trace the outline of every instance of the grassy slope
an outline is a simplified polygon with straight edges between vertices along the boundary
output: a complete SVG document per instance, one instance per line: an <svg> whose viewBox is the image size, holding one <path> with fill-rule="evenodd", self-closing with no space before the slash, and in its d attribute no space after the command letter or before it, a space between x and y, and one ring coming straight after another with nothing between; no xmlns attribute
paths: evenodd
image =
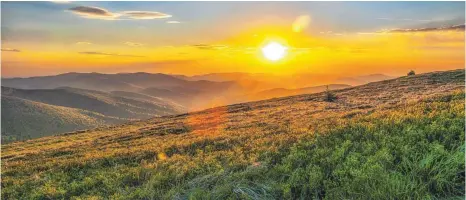
<svg viewBox="0 0 466 200"><path fill-rule="evenodd" d="M297 96L226 106L183 115L155 118L150 120L74 134L49 137L2 146L2 199L76 198L145 199L277 199L320 198L332 199L351 198L366 199L456 197L464 196L464 69L404 77L336 91L338 100L332 103L324 102L324 93Z"/></svg>
<svg viewBox="0 0 466 200"><path fill-rule="evenodd" d="M248 99L256 100L260 100L273 98L289 96L295 95L306 94L322 92L326 90L328 86L329 91L330 90L336 90L351 87L350 85L340 84L328 84L330 85L315 86L311 87L302 88L294 89L276 88L262 91L251 95L248 95Z"/></svg>
<svg viewBox="0 0 466 200"><path fill-rule="evenodd" d="M2 142L5 143L16 140L21 140L40 137L53 134L75 130L92 128L118 122L122 122L123 120L107 117L97 113L83 110L45 104L14 97L6 96L2 96L2 111L1 115L2 123Z"/></svg>

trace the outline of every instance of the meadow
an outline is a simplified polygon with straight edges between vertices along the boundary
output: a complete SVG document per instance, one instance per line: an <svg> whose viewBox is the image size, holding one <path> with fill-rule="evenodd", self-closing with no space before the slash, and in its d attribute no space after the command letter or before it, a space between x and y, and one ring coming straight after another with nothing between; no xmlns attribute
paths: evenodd
<svg viewBox="0 0 466 200"><path fill-rule="evenodd" d="M2 145L2 199L437 199L441 198L464 199L465 171L465 115L464 70L453 70L398 78L355 87L332 91L336 99L331 102L326 101L326 93L307 94L212 108L202 111L156 118L119 125L98 128Z"/></svg>

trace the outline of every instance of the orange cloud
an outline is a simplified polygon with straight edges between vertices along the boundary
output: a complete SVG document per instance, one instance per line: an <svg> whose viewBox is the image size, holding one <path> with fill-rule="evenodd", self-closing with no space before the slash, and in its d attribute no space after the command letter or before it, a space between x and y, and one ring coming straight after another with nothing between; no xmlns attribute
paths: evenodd
<svg viewBox="0 0 466 200"><path fill-rule="evenodd" d="M124 15L131 19L157 19L168 18L172 16L164 13L149 11L125 11L121 13L125 14Z"/></svg>
<svg viewBox="0 0 466 200"><path fill-rule="evenodd" d="M84 52L79 52L80 54L93 55L97 55L112 56L129 57L143 57L145 56L131 55L119 54L113 53L99 52L91 51L88 51Z"/></svg>
<svg viewBox="0 0 466 200"><path fill-rule="evenodd" d="M8 48L1 48L1 51L12 52L22 52L18 49Z"/></svg>

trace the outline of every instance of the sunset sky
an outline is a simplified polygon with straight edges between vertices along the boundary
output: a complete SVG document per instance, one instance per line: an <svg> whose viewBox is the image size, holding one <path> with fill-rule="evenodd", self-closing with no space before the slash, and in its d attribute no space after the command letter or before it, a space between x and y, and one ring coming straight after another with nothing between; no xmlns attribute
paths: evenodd
<svg viewBox="0 0 466 200"><path fill-rule="evenodd" d="M110 73L142 71L192 75L219 72L240 72L281 74L304 73L339 74L357 75L375 73L383 73L391 75L401 75L412 69L418 72L464 68L464 44L465 2L1 2L2 77L23 77L56 74L70 72L93 72ZM278 42L288 50L282 60L274 61L265 59L260 49L270 42Z"/></svg>

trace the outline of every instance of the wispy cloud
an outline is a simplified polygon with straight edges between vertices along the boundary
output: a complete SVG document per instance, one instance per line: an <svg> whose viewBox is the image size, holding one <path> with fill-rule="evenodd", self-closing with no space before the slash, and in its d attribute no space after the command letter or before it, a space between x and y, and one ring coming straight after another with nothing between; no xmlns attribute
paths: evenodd
<svg viewBox="0 0 466 200"><path fill-rule="evenodd" d="M86 18L100 19L109 20L113 20L121 16L121 14L113 13L103 8L87 6L77 6L79 7L75 7L68 9L69 11L73 12L73 13Z"/></svg>
<svg viewBox="0 0 466 200"><path fill-rule="evenodd" d="M14 52L22 52L18 49L8 48L1 48L1 51Z"/></svg>
<svg viewBox="0 0 466 200"><path fill-rule="evenodd" d="M81 54L92 55L97 55L112 56L129 57L145 57L143 56L133 55L121 54L111 53L101 52L91 51L88 51L84 52L77 52Z"/></svg>
<svg viewBox="0 0 466 200"><path fill-rule="evenodd" d="M376 18L379 20L394 21L412 21L425 22L429 22L434 20L428 19L418 19L402 18Z"/></svg>
<svg viewBox="0 0 466 200"><path fill-rule="evenodd" d="M86 6L76 6L67 10L84 18L98 19L109 20L129 20L134 19L138 20L147 19L158 19L167 18L171 17L171 15L159 12L151 11L125 11L117 13L116 12L112 12L106 9L98 7Z"/></svg>
<svg viewBox="0 0 466 200"><path fill-rule="evenodd" d="M50 2L62 4L71 3L71 1L59 0L53 0Z"/></svg>
<svg viewBox="0 0 466 200"><path fill-rule="evenodd" d="M383 30L379 32L386 33L401 33L420 32L425 32L444 31L465 31L465 26L464 24L460 24L460 25L449 26L445 27L431 27L427 28L409 29L399 29Z"/></svg>
<svg viewBox="0 0 466 200"><path fill-rule="evenodd" d="M123 14L130 19L155 19L168 18L172 16L164 13L149 11L125 11L121 13Z"/></svg>
<svg viewBox="0 0 466 200"><path fill-rule="evenodd" d="M93 43L89 42L81 41L79 42L74 43L77 45L90 45Z"/></svg>
<svg viewBox="0 0 466 200"><path fill-rule="evenodd" d="M165 23L172 24L177 24L182 22L176 21L168 21Z"/></svg>
<svg viewBox="0 0 466 200"><path fill-rule="evenodd" d="M123 44L130 46L137 47L145 45L141 43L130 42L126 42Z"/></svg>
<svg viewBox="0 0 466 200"><path fill-rule="evenodd" d="M220 50L228 48L228 46L224 45L217 45L201 44L195 44L190 46L200 49L207 50Z"/></svg>

